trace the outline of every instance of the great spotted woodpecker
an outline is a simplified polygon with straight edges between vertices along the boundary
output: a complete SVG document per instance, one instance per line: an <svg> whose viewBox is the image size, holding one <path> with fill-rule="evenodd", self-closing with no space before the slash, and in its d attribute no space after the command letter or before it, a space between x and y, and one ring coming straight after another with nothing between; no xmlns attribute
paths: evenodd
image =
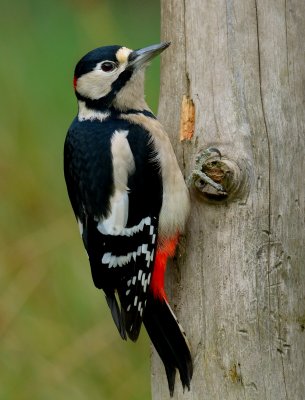
<svg viewBox="0 0 305 400"><path fill-rule="evenodd" d="M183 388L190 386L193 370L192 360L186 336L169 305L164 290L164 275L168 258L174 255L179 235L183 230L189 210L189 194L167 134L144 100L144 70L150 60L169 46L167 42L134 51L125 47L117 46L100 47L86 54L75 67L74 88L78 103L78 114L69 128L64 147L64 170L68 194L79 225L81 235L89 258L93 280L96 287L103 290L114 321L122 338L137 341L142 321L165 367L170 392L173 396L176 372L178 368Z"/></svg>

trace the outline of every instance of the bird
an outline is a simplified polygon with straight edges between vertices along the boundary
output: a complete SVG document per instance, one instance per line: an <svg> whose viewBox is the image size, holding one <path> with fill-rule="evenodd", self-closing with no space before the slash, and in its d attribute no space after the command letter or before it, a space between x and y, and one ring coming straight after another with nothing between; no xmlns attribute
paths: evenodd
<svg viewBox="0 0 305 400"><path fill-rule="evenodd" d="M169 47L170 41L134 50L119 45L103 46L89 52L76 64L73 83L78 105L78 112L69 129L64 144L64 173L69 199L77 221L84 246L88 256L94 285L104 292L113 320L122 339L136 341L143 324L164 365L171 397L174 392L176 373L178 369L183 389L189 389L193 373L193 364L190 347L184 331L171 308L164 287L164 276L168 258L174 256L179 238L184 229L190 209L189 192L167 133L145 101L144 85L146 68L152 59Z"/></svg>

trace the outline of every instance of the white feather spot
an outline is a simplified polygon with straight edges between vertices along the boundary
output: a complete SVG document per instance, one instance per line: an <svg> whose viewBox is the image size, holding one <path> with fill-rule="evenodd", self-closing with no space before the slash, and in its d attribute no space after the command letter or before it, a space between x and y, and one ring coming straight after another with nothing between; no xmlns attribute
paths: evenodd
<svg viewBox="0 0 305 400"><path fill-rule="evenodd" d="M103 263L107 263L109 264L109 268L114 268L118 266L121 267L124 265L128 264L131 260L131 258L133 255L132 251L131 253L127 253L127 255L119 256L114 256L110 254L112 253L104 253L107 255L106 259L104 254L102 261L105 258L106 261L108 260L108 262L105 262Z"/></svg>
<svg viewBox="0 0 305 400"><path fill-rule="evenodd" d="M150 284L151 274L151 273L148 274L147 282L148 286Z"/></svg>
<svg viewBox="0 0 305 400"><path fill-rule="evenodd" d="M139 296L135 296L134 302L134 306L136 306L137 305L138 297Z"/></svg>
<svg viewBox="0 0 305 400"><path fill-rule="evenodd" d="M132 279L132 284L135 285L137 277L135 275Z"/></svg>
<svg viewBox="0 0 305 400"><path fill-rule="evenodd" d="M117 261L116 257L112 256L111 257L109 263L109 268L116 267L117 265Z"/></svg>
<svg viewBox="0 0 305 400"><path fill-rule="evenodd" d="M151 223L151 218L150 217L146 217L145 219L145 223L146 225L150 225Z"/></svg>
<svg viewBox="0 0 305 400"><path fill-rule="evenodd" d="M146 261L150 261L150 254L151 254L148 250L146 253L145 259Z"/></svg>
<svg viewBox="0 0 305 400"><path fill-rule="evenodd" d="M152 235L153 235L154 231L154 226L152 225L151 224L149 234Z"/></svg>
<svg viewBox="0 0 305 400"><path fill-rule="evenodd" d="M146 254L148 246L147 244L143 244L142 247L142 253L145 254Z"/></svg>
<svg viewBox="0 0 305 400"><path fill-rule="evenodd" d="M138 280L141 280L141 276L143 272L142 270L139 270L138 275Z"/></svg>
<svg viewBox="0 0 305 400"><path fill-rule="evenodd" d="M141 282L142 286L144 286L145 278L146 275L143 273L142 276L142 281Z"/></svg>
<svg viewBox="0 0 305 400"><path fill-rule="evenodd" d="M104 253L104 254L101 261L102 261L103 264L109 264L109 263L111 259L111 253L107 252L109 253Z"/></svg>
<svg viewBox="0 0 305 400"><path fill-rule="evenodd" d="M127 283L128 288L131 284L131 280L128 280Z"/></svg>
<svg viewBox="0 0 305 400"><path fill-rule="evenodd" d="M130 289L128 289L125 294L127 295L125 296L128 296L130 292Z"/></svg>
<svg viewBox="0 0 305 400"><path fill-rule="evenodd" d="M152 239L152 244L155 244L156 236L156 234L153 234Z"/></svg>
<svg viewBox="0 0 305 400"><path fill-rule="evenodd" d="M78 218L77 220L80 234L82 238L83 232L83 225L80 219Z"/></svg>
<svg viewBox="0 0 305 400"><path fill-rule="evenodd" d="M138 311L141 311L142 307L142 305L141 300L138 304Z"/></svg>
<svg viewBox="0 0 305 400"><path fill-rule="evenodd" d="M127 308L127 312L129 312L131 307L130 303Z"/></svg>
<svg viewBox="0 0 305 400"><path fill-rule="evenodd" d="M121 232L120 233L121 236L125 236L129 237L134 235L134 234L138 233L143 230L146 218L143 218L138 225L133 226L128 228L123 228Z"/></svg>

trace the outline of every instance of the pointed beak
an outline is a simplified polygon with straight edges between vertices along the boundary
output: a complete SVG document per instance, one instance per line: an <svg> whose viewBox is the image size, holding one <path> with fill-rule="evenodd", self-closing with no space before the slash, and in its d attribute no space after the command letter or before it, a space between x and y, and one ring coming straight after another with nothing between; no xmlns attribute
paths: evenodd
<svg viewBox="0 0 305 400"><path fill-rule="evenodd" d="M159 44L158 44L147 47L133 51L129 54L128 60L129 66L135 69L138 69L142 67L147 65L147 63L166 49L170 44L170 42L164 42Z"/></svg>

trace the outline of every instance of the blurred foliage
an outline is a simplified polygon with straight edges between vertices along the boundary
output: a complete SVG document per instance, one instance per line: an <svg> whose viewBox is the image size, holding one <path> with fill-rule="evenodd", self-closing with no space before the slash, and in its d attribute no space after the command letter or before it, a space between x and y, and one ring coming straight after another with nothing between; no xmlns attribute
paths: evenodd
<svg viewBox="0 0 305 400"><path fill-rule="evenodd" d="M76 102L72 88L73 69L78 59L91 49L105 44L122 44L134 49L159 42L159 2L147 0L112 1L82 0L31 0L20 2L1 0L0 31L0 47L1 51L0 72L1 95L0 100L0 191L1 244L0 259L0 334L1 344L0 373L0 399L62 400L107 399L144 400L150 398L149 345L144 329L137 345L121 340L111 319L103 295L93 287L89 267L67 197L62 170L62 150L66 131L76 112ZM159 63L155 60L147 75L147 99L155 112L157 108Z"/></svg>

